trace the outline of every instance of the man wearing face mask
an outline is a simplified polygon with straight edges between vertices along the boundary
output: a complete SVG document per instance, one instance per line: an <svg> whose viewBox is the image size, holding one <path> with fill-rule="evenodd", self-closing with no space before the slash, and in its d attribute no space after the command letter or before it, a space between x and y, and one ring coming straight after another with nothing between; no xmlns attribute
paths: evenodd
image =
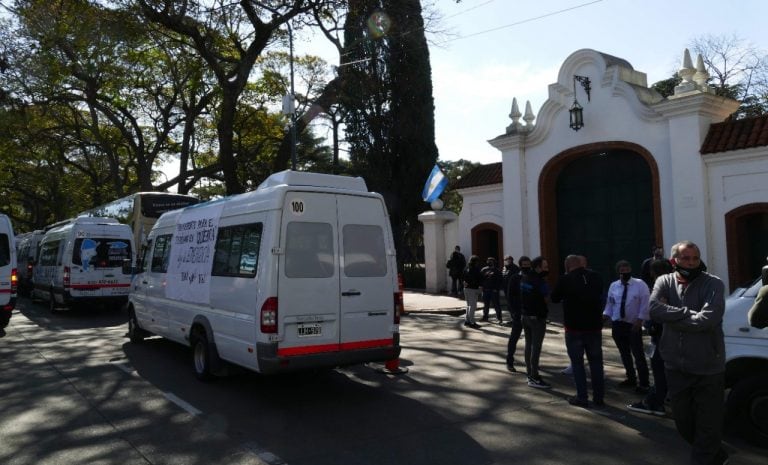
<svg viewBox="0 0 768 465"><path fill-rule="evenodd" d="M649 371L644 351L642 331L643 322L649 319L648 309L649 299L649 289L643 280L631 276L631 264L625 260L620 260L616 265L616 270L620 278L610 285L603 314L612 321L612 336L619 351L626 374L626 379L618 384L619 387L630 387L635 388L637 392L646 393L649 388Z"/></svg>
<svg viewBox="0 0 768 465"><path fill-rule="evenodd" d="M548 261L540 256L531 260L531 268L522 272L520 285L521 310L523 327L525 338L525 359L528 378L528 386L541 389L548 389L552 386L543 380L539 373L539 361L544 338L546 331L546 321L548 310L546 299L549 294L549 288L545 278L548 274Z"/></svg>
<svg viewBox="0 0 768 465"><path fill-rule="evenodd" d="M672 246L671 255L675 272L657 278L650 299L650 314L653 319L664 324L660 347L665 364L668 389L675 422L679 433L692 447L690 464L725 464L729 459L721 444L724 407L725 348L722 321L725 305L723 282L717 277L704 271L698 246L690 241L684 241Z"/></svg>

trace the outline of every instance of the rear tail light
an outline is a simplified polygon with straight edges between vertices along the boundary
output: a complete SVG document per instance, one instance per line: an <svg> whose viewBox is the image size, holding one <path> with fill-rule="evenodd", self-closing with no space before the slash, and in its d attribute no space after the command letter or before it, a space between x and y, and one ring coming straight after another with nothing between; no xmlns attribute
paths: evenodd
<svg viewBox="0 0 768 465"><path fill-rule="evenodd" d="M15 267L11 272L11 293L15 295L17 291L18 281L17 269Z"/></svg>
<svg viewBox="0 0 768 465"><path fill-rule="evenodd" d="M265 300L262 306L260 313L260 325L262 333L277 333L278 309L278 302L277 297L270 297Z"/></svg>
<svg viewBox="0 0 768 465"><path fill-rule="evenodd" d="M402 292L394 292L394 324L400 324L400 316L404 313L404 309L403 296Z"/></svg>
<svg viewBox="0 0 768 465"><path fill-rule="evenodd" d="M31 275L33 271L33 267L32 263L28 263L26 268L27 270L27 275L31 277Z"/></svg>
<svg viewBox="0 0 768 465"><path fill-rule="evenodd" d="M70 267L64 267L63 276L63 286L66 290L70 288L71 280L70 281L71 276Z"/></svg>

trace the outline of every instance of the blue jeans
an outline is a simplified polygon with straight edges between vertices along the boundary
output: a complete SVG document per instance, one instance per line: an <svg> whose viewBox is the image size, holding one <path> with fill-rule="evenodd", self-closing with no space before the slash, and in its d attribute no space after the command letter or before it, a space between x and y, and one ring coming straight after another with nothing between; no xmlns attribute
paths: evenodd
<svg viewBox="0 0 768 465"><path fill-rule="evenodd" d="M591 331L566 331L565 336L566 347L572 367L574 380L577 392L577 397L582 400L588 399L586 374L584 364L584 354L586 354L590 369L593 397L593 401L600 402L604 400L605 386L602 347L602 334L601 330Z"/></svg>

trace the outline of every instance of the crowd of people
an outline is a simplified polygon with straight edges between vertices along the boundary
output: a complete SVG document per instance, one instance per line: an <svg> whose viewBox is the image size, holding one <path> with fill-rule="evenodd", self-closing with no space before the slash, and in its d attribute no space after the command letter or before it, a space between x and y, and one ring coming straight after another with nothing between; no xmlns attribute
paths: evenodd
<svg viewBox="0 0 768 465"><path fill-rule="evenodd" d="M602 337L603 328L609 326L625 372L625 378L617 386L632 390L643 398L626 406L630 410L656 416L666 416L666 405L671 408L678 432L691 446L691 464L723 464L728 462L728 455L721 445L725 383L725 352L722 322L725 306L725 284L717 277L707 272L697 245L683 240L672 247L670 257L665 259L662 247L654 246L650 257L642 263L639 278L633 276L633 266L624 259L615 264L616 279L605 287L601 275L588 267L587 256L572 254L564 259L564 273L550 290L547 279L549 267L545 257L520 257L516 265L512 256L505 257L502 270L497 267L495 258L488 258L483 266L480 258L472 255L467 263L457 246L449 264L466 263L463 269L451 270L451 277L457 279L451 293L466 298L467 307L464 325L469 328L481 328L475 320L478 300L483 298L482 321L487 321L492 306L499 324L503 323L499 295L503 292L511 318L506 361L509 372L517 372L515 356L519 338L524 333L524 359L528 386L540 389L552 388L539 372L539 361L548 319L548 302L562 303L565 343L576 393L567 400L572 405L585 408L605 406L605 384ZM758 328L768 325L768 270L766 266L761 291L750 314L750 322ZM585 362L585 355L590 374L592 397L590 401Z"/></svg>

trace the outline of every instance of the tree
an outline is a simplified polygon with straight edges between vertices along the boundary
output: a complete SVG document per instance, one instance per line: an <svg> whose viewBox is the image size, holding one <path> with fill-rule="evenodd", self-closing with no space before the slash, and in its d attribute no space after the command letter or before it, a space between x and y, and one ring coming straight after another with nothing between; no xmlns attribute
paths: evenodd
<svg viewBox="0 0 768 465"><path fill-rule="evenodd" d="M482 164L473 162L467 160L461 159L456 161L441 161L440 164L444 174L449 178L449 183L442 197L444 204L444 208L457 214L461 213L462 205L462 199L458 192L454 190L453 186L464 176Z"/></svg>

